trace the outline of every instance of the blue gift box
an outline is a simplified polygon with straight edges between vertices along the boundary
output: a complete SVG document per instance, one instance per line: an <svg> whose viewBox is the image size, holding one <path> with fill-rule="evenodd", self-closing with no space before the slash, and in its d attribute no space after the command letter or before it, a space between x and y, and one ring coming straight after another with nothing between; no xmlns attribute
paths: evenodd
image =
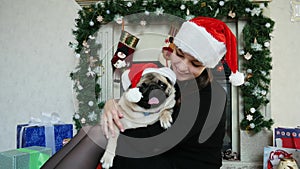
<svg viewBox="0 0 300 169"><path fill-rule="evenodd" d="M38 125L33 126L26 124L19 124L21 125L17 125L17 148L21 148L33 146L37 146L48 147L52 149L52 154L53 154L60 150L63 146L64 139L69 139L73 138L73 125L71 124L62 124L46 125L36 126Z"/></svg>

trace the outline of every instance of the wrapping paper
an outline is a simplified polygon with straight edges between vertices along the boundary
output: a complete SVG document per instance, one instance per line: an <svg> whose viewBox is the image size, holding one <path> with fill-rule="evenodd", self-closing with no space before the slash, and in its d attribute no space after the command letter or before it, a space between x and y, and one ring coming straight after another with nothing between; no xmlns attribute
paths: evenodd
<svg viewBox="0 0 300 169"><path fill-rule="evenodd" d="M277 147L289 148L300 149L300 128L289 128L279 127L274 129L274 145Z"/></svg>
<svg viewBox="0 0 300 169"><path fill-rule="evenodd" d="M39 169L50 157L52 152L51 149L46 147L33 146L31 147L23 148L5 151L0 153L0 168L7 169Z"/></svg>

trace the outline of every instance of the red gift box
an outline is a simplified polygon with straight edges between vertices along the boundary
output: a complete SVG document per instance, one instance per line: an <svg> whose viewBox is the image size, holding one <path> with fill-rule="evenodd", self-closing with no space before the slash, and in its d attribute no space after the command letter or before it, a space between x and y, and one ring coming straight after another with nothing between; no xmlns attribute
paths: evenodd
<svg viewBox="0 0 300 169"><path fill-rule="evenodd" d="M274 129L274 144L276 147L291 148L296 149L300 149L300 128L287 128L279 127Z"/></svg>

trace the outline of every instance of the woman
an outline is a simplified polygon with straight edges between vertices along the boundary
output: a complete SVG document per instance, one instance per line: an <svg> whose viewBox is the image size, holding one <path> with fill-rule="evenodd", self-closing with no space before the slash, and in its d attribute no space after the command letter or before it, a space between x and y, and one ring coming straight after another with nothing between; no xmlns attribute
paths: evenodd
<svg viewBox="0 0 300 169"><path fill-rule="evenodd" d="M85 128L60 151L51 158L44 166L44 168L95 168L99 159L102 155L103 151L99 145L106 141L97 134L103 132L107 136L114 135L113 130L113 125L117 125L124 135L135 137L148 138L154 136L160 136L162 133L176 131L173 139L163 137L162 141L168 141L174 145L152 156L147 156L147 154L140 158L117 155L114 160L113 169L136 169L145 168L172 169L194 169L204 168L214 169L220 168L222 164L221 151L225 129L225 115L224 111L226 99L224 90L216 83L212 79L210 75L209 68L215 67L225 54L225 61L232 72L230 79L233 85L241 85L243 82L243 75L237 71L236 39L226 24L216 19L204 17L197 17L182 24L182 26L173 41L176 47L170 55L171 66L176 75L177 80L176 89L176 98L177 102L172 115L174 120L172 127L166 131L160 126L159 122L145 128L131 129L124 131L123 127L119 119L122 118L122 111L117 105L115 100L108 100L104 108L104 113L102 114L102 132L98 125L90 128Z"/></svg>
<svg viewBox="0 0 300 169"><path fill-rule="evenodd" d="M183 138L175 146L161 154L150 157L137 159L128 157L118 156L115 159L113 169L129 168L133 169L137 168L158 168L165 169L170 168L183 169L187 168L192 169L207 168L211 169L220 168L222 164L221 151L225 129L225 115L224 111L225 105L225 93L212 79L208 68L214 68L225 54L225 60L232 71L230 79L234 86L243 84L243 75L237 71L236 41L234 36L225 23L215 19L203 17L197 17L183 24L176 36L174 43L177 46L170 56L171 66L176 75L177 81L176 92L177 90L177 104L174 109L173 118L176 119L174 124L178 123L178 115L191 116L196 112L196 120L191 119L187 119L186 125L190 123L193 125ZM107 123L103 123L103 129L106 135L109 135L113 125L116 124L122 132L123 127L119 120L122 116L122 112L118 107L113 100L110 100L105 107L105 112L101 118ZM145 138L157 135L163 132L159 122L146 128L132 129L125 131L124 134L133 137L141 137ZM224 98L216 100L215 97ZM177 131L182 132L183 128ZM213 108L217 105L218 109Z"/></svg>

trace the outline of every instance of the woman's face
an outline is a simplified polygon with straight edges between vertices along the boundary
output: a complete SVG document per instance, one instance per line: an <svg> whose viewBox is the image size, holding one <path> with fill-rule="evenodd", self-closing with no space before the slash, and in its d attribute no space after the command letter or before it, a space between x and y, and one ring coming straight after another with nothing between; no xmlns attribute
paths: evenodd
<svg viewBox="0 0 300 169"><path fill-rule="evenodd" d="M197 77L202 73L205 68L205 66L199 61L191 55L187 53L184 52L176 47L172 54L170 58L171 60L171 62L172 68L176 75L178 80L180 81L193 79Z"/></svg>

